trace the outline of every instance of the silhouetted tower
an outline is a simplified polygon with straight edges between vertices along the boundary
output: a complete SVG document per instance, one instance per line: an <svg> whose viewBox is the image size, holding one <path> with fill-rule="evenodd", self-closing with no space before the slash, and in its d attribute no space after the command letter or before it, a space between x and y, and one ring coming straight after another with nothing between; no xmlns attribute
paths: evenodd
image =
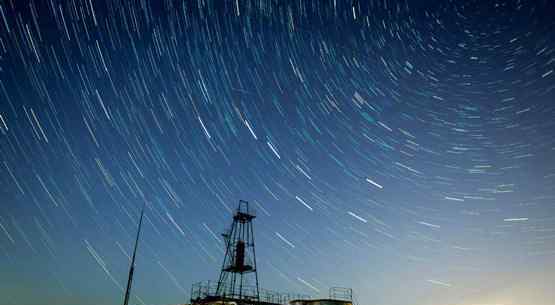
<svg viewBox="0 0 555 305"><path fill-rule="evenodd" d="M233 217L233 221L230 229L223 234L226 246L225 255L218 283L216 294L223 298L233 298L240 304L257 304L259 301L259 287L256 263L253 224L253 220L256 216L249 209L249 202L240 200L239 205ZM249 285L249 278L254 278L254 286Z"/></svg>

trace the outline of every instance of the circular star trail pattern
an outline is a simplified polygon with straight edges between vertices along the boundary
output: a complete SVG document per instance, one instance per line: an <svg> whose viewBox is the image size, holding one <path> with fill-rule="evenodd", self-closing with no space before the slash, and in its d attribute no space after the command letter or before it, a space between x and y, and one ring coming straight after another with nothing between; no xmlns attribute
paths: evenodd
<svg viewBox="0 0 555 305"><path fill-rule="evenodd" d="M548 282L553 282L555 247L555 39L552 1L373 1L239 1L7 0L0 2L0 182L2 198L0 209L0 291L4 304L114 304L122 300L140 207L146 202L146 216L140 244L133 289L132 304L174 304L188 302L192 282L217 279L225 245L219 234L228 226L239 199L248 200L256 210L255 233L261 286L273 290L324 296L332 285L353 287L357 304L549 304Z"/></svg>

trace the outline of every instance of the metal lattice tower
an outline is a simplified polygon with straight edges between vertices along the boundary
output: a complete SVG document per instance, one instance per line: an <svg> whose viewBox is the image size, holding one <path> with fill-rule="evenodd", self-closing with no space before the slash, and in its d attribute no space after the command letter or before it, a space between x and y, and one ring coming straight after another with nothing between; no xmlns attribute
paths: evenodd
<svg viewBox="0 0 555 305"><path fill-rule="evenodd" d="M239 205L233 217L233 221L230 229L223 234L226 247L224 260L218 282L216 294L223 298L231 298L241 302L238 304L258 304L260 295L256 263L253 224L253 220L256 216L249 210L249 202L240 200ZM249 279L254 279L255 283L254 287L249 283Z"/></svg>

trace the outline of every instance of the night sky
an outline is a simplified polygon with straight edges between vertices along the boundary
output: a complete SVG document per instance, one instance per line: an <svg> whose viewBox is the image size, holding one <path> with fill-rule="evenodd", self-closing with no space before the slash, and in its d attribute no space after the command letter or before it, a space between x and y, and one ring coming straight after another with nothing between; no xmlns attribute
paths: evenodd
<svg viewBox="0 0 555 305"><path fill-rule="evenodd" d="M232 211L243 198L256 209L255 232L260 283L266 289L323 297L331 286L353 287L358 305L555 305L555 51L555 4L550 0L455 1L391 0L186 0L0 0L0 303L7 305L121 305L140 208L146 202L145 220L137 260L131 304L162 305L189 302L191 283L217 279L225 245L220 233L230 225Z"/></svg>

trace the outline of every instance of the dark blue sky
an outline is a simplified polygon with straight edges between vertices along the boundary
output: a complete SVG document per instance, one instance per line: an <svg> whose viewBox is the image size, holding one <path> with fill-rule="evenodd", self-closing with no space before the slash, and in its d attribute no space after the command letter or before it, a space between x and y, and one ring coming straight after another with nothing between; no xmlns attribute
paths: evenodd
<svg viewBox="0 0 555 305"><path fill-rule="evenodd" d="M229 225L231 213L240 198L251 202L257 211L255 229L261 286L270 289L325 297L329 286L352 286L359 304L452 305L549 305L555 297L548 287L555 279L555 39L554 4L547 0L527 1L372 1L242 1L4 0L0 1L0 292L2 304L31 305L117 304L122 301L139 209L147 201L146 217L137 262L132 303L160 305L188 302L191 283L217 278L224 252L220 232Z"/></svg>

